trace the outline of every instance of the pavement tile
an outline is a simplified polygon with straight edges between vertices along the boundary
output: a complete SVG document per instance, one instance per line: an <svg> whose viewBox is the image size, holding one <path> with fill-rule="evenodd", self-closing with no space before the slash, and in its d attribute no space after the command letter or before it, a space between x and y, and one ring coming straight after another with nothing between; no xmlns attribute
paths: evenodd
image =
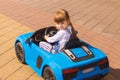
<svg viewBox="0 0 120 80"><path fill-rule="evenodd" d="M14 59L4 66L5 67L0 68L0 75L2 79L6 79L7 78L17 71L18 69L19 71L19 67L20 68L24 65L20 64L19 63L17 59L17 58Z"/></svg>
<svg viewBox="0 0 120 80"><path fill-rule="evenodd" d="M15 71L17 72L11 73L13 74L5 79L8 80L19 80L17 79L22 80L27 80L28 77L29 79L29 75L30 77L33 72L31 68L26 65L25 65L23 66L17 70ZM21 76L21 74L22 74L22 75Z"/></svg>
<svg viewBox="0 0 120 80"><path fill-rule="evenodd" d="M26 79L29 80L43 80L43 78L38 76L36 73L34 73L28 78Z"/></svg>
<svg viewBox="0 0 120 80"><path fill-rule="evenodd" d="M0 57L0 68L4 67L4 66L14 59L16 58L15 51L14 53L14 48L11 49L2 55Z"/></svg>

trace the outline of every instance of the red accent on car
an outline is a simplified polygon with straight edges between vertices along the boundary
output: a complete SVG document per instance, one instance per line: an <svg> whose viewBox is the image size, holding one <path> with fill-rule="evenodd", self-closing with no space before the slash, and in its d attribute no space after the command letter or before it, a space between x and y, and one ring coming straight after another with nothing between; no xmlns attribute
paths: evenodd
<svg viewBox="0 0 120 80"><path fill-rule="evenodd" d="M62 71L64 75L65 74L72 73L79 71L78 70L77 68L70 68L72 69L67 69Z"/></svg>
<svg viewBox="0 0 120 80"><path fill-rule="evenodd" d="M104 59L99 62L98 61L98 65L101 65L108 62L108 59L106 58Z"/></svg>

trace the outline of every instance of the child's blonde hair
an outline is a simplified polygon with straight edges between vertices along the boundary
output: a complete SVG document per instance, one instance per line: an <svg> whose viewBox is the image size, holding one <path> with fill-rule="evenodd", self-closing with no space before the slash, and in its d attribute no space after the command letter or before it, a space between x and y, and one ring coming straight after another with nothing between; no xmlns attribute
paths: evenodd
<svg viewBox="0 0 120 80"><path fill-rule="evenodd" d="M57 11L55 17L54 16L54 21L57 23L61 22L65 20L68 22L68 26L69 24L72 28L72 36L75 36L75 31L71 22L69 15L67 11L63 9L61 9Z"/></svg>

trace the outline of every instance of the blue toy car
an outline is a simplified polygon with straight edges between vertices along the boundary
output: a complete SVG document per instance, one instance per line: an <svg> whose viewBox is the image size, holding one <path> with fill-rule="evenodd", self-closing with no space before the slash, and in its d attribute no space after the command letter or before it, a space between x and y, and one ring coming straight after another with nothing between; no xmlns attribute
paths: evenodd
<svg viewBox="0 0 120 80"><path fill-rule="evenodd" d="M109 64L107 56L100 50L83 41L76 37L71 37L69 41L66 44L63 50L62 51L55 54L53 54L50 52L48 52L39 47L39 42L41 41L45 41L44 36L44 35L48 34L52 36L57 32L57 29L53 26L49 26L51 27L43 28L34 32L23 34L18 37L17 38L15 42L15 49L16 55L19 61L24 64L28 64L37 74L44 78L44 80L93 80L97 79L97 80L109 73Z"/></svg>

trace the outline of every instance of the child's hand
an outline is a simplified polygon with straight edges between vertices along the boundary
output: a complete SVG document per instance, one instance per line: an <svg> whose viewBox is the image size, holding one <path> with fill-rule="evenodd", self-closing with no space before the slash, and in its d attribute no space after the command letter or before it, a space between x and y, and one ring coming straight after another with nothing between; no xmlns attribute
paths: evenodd
<svg viewBox="0 0 120 80"><path fill-rule="evenodd" d="M45 35L44 38L46 41L49 37L49 35Z"/></svg>

